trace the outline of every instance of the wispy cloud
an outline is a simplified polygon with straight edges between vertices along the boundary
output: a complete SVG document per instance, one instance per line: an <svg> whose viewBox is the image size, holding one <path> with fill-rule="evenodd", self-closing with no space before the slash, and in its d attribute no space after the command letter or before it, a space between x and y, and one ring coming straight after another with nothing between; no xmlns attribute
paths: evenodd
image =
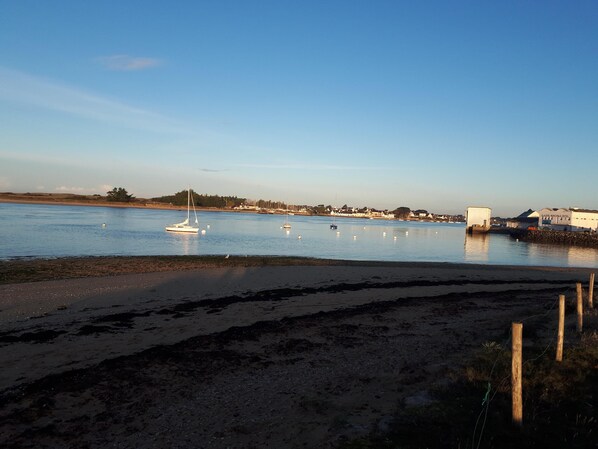
<svg viewBox="0 0 598 449"><path fill-rule="evenodd" d="M34 76L22 72L6 69L0 67L0 99L31 105L94 120L113 123L124 127L163 132L174 132L184 134L188 134L188 128L177 121L153 112L134 107L122 102Z"/></svg>
<svg viewBox="0 0 598 449"><path fill-rule="evenodd" d="M215 173L228 171L228 169L217 169L203 168L199 168L200 171L204 172Z"/></svg>
<svg viewBox="0 0 598 449"><path fill-rule="evenodd" d="M96 57L94 60L108 70L119 71L135 71L149 69L161 65L162 61L156 58L142 57L137 57L126 55L113 55L109 56Z"/></svg>
<svg viewBox="0 0 598 449"><path fill-rule="evenodd" d="M73 193L73 192L80 193L88 190L89 189L83 187L67 186L59 186L54 189L55 191Z"/></svg>
<svg viewBox="0 0 598 449"><path fill-rule="evenodd" d="M67 186L63 185L64 186L59 186L54 189L57 192L67 193L90 194L97 194L95 193L104 194L113 188L113 187L109 185L102 185L94 187L71 186Z"/></svg>
<svg viewBox="0 0 598 449"><path fill-rule="evenodd" d="M240 164L237 166L244 168L274 169L304 170L340 171L363 170L387 170L391 167L359 166L327 165L325 164Z"/></svg>

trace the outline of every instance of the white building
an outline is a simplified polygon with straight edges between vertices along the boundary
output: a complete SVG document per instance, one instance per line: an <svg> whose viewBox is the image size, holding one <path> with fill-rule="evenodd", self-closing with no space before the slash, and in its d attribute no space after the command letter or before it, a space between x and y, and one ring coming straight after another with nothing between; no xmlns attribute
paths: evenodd
<svg viewBox="0 0 598 449"><path fill-rule="evenodd" d="M590 230L594 231L598 231L598 211L573 208L545 208L538 211L539 217L539 227L547 229L569 231L586 231Z"/></svg>
<svg viewBox="0 0 598 449"><path fill-rule="evenodd" d="M473 231L475 232L480 231L482 232L490 230L491 220L491 209L487 207L468 207L466 213L466 228L469 232Z"/></svg>

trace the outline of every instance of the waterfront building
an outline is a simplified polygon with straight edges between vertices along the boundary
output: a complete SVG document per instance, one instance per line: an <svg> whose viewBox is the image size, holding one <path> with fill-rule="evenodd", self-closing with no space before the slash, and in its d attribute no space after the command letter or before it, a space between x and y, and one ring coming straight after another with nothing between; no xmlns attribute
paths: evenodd
<svg viewBox="0 0 598 449"><path fill-rule="evenodd" d="M491 209L487 207L468 207L466 213L466 228L467 232L471 233L482 232L488 232L490 228L491 222Z"/></svg>
<svg viewBox="0 0 598 449"><path fill-rule="evenodd" d="M538 211L539 217L539 226L544 229L568 231L598 231L598 211L576 208L545 208Z"/></svg>

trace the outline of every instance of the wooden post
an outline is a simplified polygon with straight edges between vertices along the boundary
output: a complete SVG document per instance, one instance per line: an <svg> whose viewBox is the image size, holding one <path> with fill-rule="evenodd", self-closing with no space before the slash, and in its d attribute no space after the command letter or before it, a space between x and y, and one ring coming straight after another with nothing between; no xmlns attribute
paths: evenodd
<svg viewBox="0 0 598 449"><path fill-rule="evenodd" d="M583 330L583 309L582 292L582 288L581 283L577 283L576 285L577 297L577 331L581 333Z"/></svg>
<svg viewBox="0 0 598 449"><path fill-rule="evenodd" d="M517 426L522 426L522 332L523 324L514 322L512 325L512 421Z"/></svg>
<svg viewBox="0 0 598 449"><path fill-rule="evenodd" d="M556 361L561 363L563 356L564 333L565 311L565 295L559 295L559 311L558 334L557 346L556 357Z"/></svg>
<svg viewBox="0 0 598 449"><path fill-rule="evenodd" d="M595 274L593 271L590 275L588 291L588 304L589 308L593 308L593 298L594 282Z"/></svg>

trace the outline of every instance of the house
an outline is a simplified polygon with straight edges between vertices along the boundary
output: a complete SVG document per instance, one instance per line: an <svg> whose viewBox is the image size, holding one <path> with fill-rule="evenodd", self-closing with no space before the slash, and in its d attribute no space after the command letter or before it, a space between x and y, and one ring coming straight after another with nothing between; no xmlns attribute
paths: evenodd
<svg viewBox="0 0 598 449"><path fill-rule="evenodd" d="M488 232L490 228L491 222L491 209L487 207L468 207L466 213L466 229L468 233Z"/></svg>
<svg viewBox="0 0 598 449"><path fill-rule="evenodd" d="M415 210L410 212L409 217L415 219L424 219L428 217L428 212L425 210Z"/></svg>
<svg viewBox="0 0 598 449"><path fill-rule="evenodd" d="M507 220L506 225L509 228L521 229L538 228L538 223L539 213L530 209L527 210L516 217Z"/></svg>
<svg viewBox="0 0 598 449"><path fill-rule="evenodd" d="M538 211L539 217L539 227L545 229L567 231L598 231L598 211L576 208L545 208Z"/></svg>

